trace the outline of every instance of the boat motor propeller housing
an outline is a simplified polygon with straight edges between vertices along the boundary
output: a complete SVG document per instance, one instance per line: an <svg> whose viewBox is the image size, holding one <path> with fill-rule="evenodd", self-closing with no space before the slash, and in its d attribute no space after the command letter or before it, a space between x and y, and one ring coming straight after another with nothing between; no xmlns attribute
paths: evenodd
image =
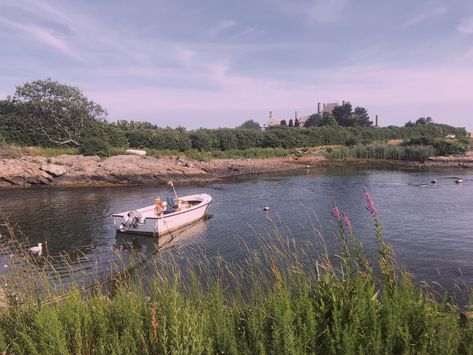
<svg viewBox="0 0 473 355"><path fill-rule="evenodd" d="M142 214L135 210L133 211L128 212L127 216L127 220L123 223L121 223L119 229L121 232L125 232L129 230L131 226L133 228L138 228L138 224L142 219Z"/></svg>

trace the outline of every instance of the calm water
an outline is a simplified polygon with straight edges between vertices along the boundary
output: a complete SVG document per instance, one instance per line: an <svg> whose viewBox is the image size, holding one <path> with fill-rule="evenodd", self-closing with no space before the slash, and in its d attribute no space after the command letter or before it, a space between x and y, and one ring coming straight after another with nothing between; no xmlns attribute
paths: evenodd
<svg viewBox="0 0 473 355"><path fill-rule="evenodd" d="M291 231L293 237L299 241L314 240L313 225L319 228L329 237L333 234L334 224L330 212L333 199L350 217L355 231L364 244L370 257L375 256L376 248L370 216L364 208L362 186L366 187L374 199L385 229L385 237L394 247L399 259L407 266L417 280L438 281L448 289L456 282L473 285L473 175L458 171L441 173L343 170L321 171L312 170L295 175L274 175L203 186L177 186L178 195L206 192L213 196L214 201L209 211L213 218L201 222L181 233L171 252L183 255L198 247L211 257L220 256L234 261L242 258L242 239L251 248L256 247L256 233L271 233L275 223ZM165 196L168 192L166 187L134 187L58 189L0 190L0 209L9 216L10 222L17 224L33 243L47 241L50 254L55 255L65 252L75 257L81 255L82 264L93 263L105 269L109 261L128 252L117 247L125 237L116 235L110 214L151 204L157 195ZM151 253L155 247L151 237L138 238L137 243L144 253ZM461 177L465 182L461 185L455 184L454 177ZM261 211L264 206L272 207L269 213ZM435 185L429 185L433 177L439 182Z"/></svg>

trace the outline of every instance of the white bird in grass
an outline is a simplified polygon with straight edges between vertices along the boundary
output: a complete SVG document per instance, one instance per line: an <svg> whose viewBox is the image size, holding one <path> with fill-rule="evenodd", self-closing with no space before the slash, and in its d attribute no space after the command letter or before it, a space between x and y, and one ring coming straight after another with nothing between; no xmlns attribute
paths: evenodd
<svg viewBox="0 0 473 355"><path fill-rule="evenodd" d="M33 247L29 248L30 253L32 254L41 256L42 254L42 243L38 243L38 245Z"/></svg>

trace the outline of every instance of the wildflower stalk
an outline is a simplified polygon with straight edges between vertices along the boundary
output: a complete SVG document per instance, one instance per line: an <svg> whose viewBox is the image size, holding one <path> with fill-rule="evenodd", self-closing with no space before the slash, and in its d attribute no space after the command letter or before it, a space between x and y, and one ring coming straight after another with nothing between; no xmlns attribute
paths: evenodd
<svg viewBox="0 0 473 355"><path fill-rule="evenodd" d="M364 196L366 208L372 217L375 228L375 235L379 245L379 252L378 261L383 279L383 283L388 289L392 290L396 287L398 280L398 271L397 264L392 247L384 239L383 227L376 210L374 202L367 190L364 188Z"/></svg>

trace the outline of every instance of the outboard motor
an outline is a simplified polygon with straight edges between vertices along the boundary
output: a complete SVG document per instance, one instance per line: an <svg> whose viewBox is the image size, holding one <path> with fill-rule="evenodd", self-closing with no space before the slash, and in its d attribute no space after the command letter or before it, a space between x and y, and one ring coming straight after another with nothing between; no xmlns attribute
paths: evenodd
<svg viewBox="0 0 473 355"><path fill-rule="evenodd" d="M119 228L120 232L124 232L129 231L130 227L137 228L138 224L142 218L142 214L139 212L135 210L136 211L132 211L128 212L127 216L128 216L127 220L125 222L120 224Z"/></svg>

